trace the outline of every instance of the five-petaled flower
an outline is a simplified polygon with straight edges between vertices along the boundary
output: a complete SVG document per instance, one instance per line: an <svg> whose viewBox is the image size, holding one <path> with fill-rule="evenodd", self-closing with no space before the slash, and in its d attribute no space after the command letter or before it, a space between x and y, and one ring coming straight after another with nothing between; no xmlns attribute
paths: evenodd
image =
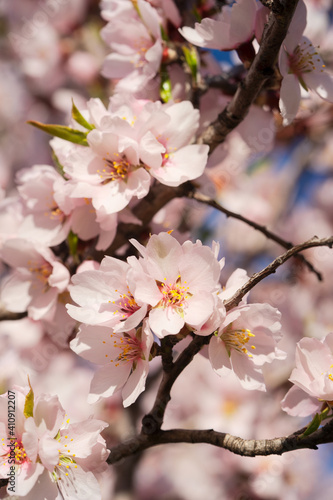
<svg viewBox="0 0 333 500"><path fill-rule="evenodd" d="M8 494L28 498L58 498L59 489L64 500L81 500L85 498L101 498L100 488L94 473L105 470L108 453L105 441L100 435L101 431L108 425L104 422L90 418L82 422L72 423L59 402L58 397L44 394L35 397L31 387L30 391L17 387L12 393L15 397L15 431L8 424L8 394L0 395L0 458L1 462L0 477L5 478L12 477L7 487ZM11 470L13 475L8 474Z"/></svg>
<svg viewBox="0 0 333 500"><path fill-rule="evenodd" d="M101 366L96 372L91 384L89 402L92 403L109 396L122 389L123 403L125 407L131 405L144 389L149 367L149 356L153 341L153 336L150 330L147 320L144 320L142 328L134 329L124 333L117 333L107 326L93 326L82 325L76 338L72 340L70 345L72 350L82 357Z"/></svg>
<svg viewBox="0 0 333 500"><path fill-rule="evenodd" d="M303 36L297 45L292 45L292 40L286 39L280 51L279 64L280 71L283 77L280 92L280 108L284 125L291 123L297 113L300 104L301 94L301 85L307 92L310 88L315 91L319 97L333 103L333 78L331 74L325 71L325 67L316 47L315 48L309 39Z"/></svg>
<svg viewBox="0 0 333 500"><path fill-rule="evenodd" d="M277 348L276 344L281 336L280 331L281 327L279 311L268 304L243 304L231 310L227 315L216 334L212 338L209 345L209 356L213 369L221 376L227 375L232 369L239 379L242 386L249 390L266 390L262 370L263 364L271 362L275 359L284 359L286 354Z"/></svg>
<svg viewBox="0 0 333 500"><path fill-rule="evenodd" d="M321 340L314 338L304 338L299 341L297 345L295 358L296 366L292 372L289 380L295 385L288 391L282 402L282 408L290 415L295 416L306 417L320 410L325 401L332 406L333 400L333 333L329 333L325 338Z"/></svg>
<svg viewBox="0 0 333 500"><path fill-rule="evenodd" d="M149 316L149 324L154 334L161 338L167 335L179 333L185 324L200 334L200 329L215 312L217 301L217 295L221 289L219 282L220 273L223 261L218 262L217 255L219 247L216 243L213 250L198 241L194 243L187 241L182 245L169 233L161 233L157 235L152 235L145 247L132 238L131 243L138 249L142 256L129 273L134 299L150 305Z"/></svg>

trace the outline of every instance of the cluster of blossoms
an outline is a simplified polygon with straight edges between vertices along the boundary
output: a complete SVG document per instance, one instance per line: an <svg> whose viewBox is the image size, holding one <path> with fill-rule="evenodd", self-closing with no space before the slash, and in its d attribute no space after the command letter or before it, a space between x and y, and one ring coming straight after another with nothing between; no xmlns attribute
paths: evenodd
<svg viewBox="0 0 333 500"><path fill-rule="evenodd" d="M139 199L147 195L153 177L167 186L178 186L186 181L198 178L203 172L207 162L208 146L191 144L199 126L199 113L189 101L163 104L144 100L138 100L126 94L116 94L111 100L107 110L99 99L91 99L87 105L87 119L91 129L87 134L88 147L74 144L56 138L51 141L51 145L69 180L67 187L71 199L89 198L93 208L104 216L117 213L127 206L133 197Z"/></svg>
<svg viewBox="0 0 333 500"><path fill-rule="evenodd" d="M119 80L116 86L116 91L137 92L147 87L159 72L163 57L163 49L162 30L166 33L166 21L168 17L175 26L180 26L180 16L177 8L172 0L164 0L150 3L143 0L134 1L130 0L102 0L101 5L101 15L108 22L101 32L102 37L112 51L105 60L102 73L105 77Z"/></svg>
<svg viewBox="0 0 333 500"><path fill-rule="evenodd" d="M288 33L281 47L279 58L279 68L282 78L279 105L284 125L290 124L294 119L299 109L301 97L301 87L306 91L313 89L319 97L333 103L333 76L325 70L325 66L317 49L303 33L306 27L307 10L303 0L299 0L295 13L289 28ZM223 50L239 49L242 45L252 41L254 37L260 42L263 28L269 12L261 3L254 0L236 0L232 6L224 6L216 19L206 18L200 23L195 23L195 28L183 27L180 31L184 38L193 44L202 47Z"/></svg>
<svg viewBox="0 0 333 500"><path fill-rule="evenodd" d="M100 488L96 476L105 469L108 452L105 441L100 434L107 425L106 423L92 418L81 422L71 423L57 397L44 394L35 397L31 388L27 390L18 387L10 393L15 395L15 422L13 426L8 424L8 394L1 394L0 399L0 440L1 444L0 457L1 462L0 477L4 479L10 478L7 489L9 495L23 496L28 499L46 498L51 499L59 498L59 492L65 500L96 499L101 497Z"/></svg>
<svg viewBox="0 0 333 500"><path fill-rule="evenodd" d="M267 304L246 304L246 300L226 314L224 303L247 279L246 273L240 269L235 271L223 289L220 284L220 273L225 261L218 259L219 245L214 244L212 250L198 241L194 243L187 241L182 245L169 233L150 236L146 248L135 240L130 241L142 255L138 258L129 256L127 263L111 257L104 257L99 269L80 272L73 276L70 291L72 298L79 306L68 304L68 313L77 320L83 323L77 336L71 343L71 347L77 354L101 366L92 380L90 402L96 402L102 397L108 397L121 388L125 407L130 405L144 389L148 370L150 350L154 340L162 339L167 336L191 331L198 335L213 335L209 347L209 356L213 369L222 376L233 369L244 388L265 390L261 366L276 359L283 359L284 355L275 345L280 338L279 312Z"/></svg>
<svg viewBox="0 0 333 500"><path fill-rule="evenodd" d="M80 240L87 241L97 237L96 250L105 250L112 242L116 233L118 221L140 223L127 206L146 196L154 179L167 186L178 186L187 181L200 177L206 165L209 146L190 144L199 126L199 113L188 101L167 104L135 99L125 95L114 95L107 110L99 99L91 99L87 104L87 122L78 111L88 130L76 123L77 132L83 136L85 145L77 144L56 137L51 142L55 154L62 167L63 176L49 165L36 165L18 172L17 177L19 196L8 200L0 215L2 222L2 241L16 238L25 239L37 244L39 249L44 245L48 261L52 258L48 248L64 242L70 233L74 233ZM19 250L12 255L4 249L3 260L9 264L20 268L28 266L14 259ZM40 265L32 264L30 269L39 269Z"/></svg>
<svg viewBox="0 0 333 500"><path fill-rule="evenodd" d="M220 281L225 259L219 259L219 245L214 242L211 248L198 241L181 243L168 232L153 234L145 246L135 239L130 239L134 255L122 259L107 255L99 262L92 261L100 250L110 254L119 222L142 226L141 237L156 229L158 216L145 226L135 214L138 205L158 183L173 188L193 179L192 189L210 187L203 176L208 158L209 146L195 143L198 134L231 99L218 88L210 88L209 72L216 72L210 53L196 50L181 39L206 49L236 50L246 70L252 62L271 11L257 0L234 0L216 13L221 2L210 0L182 2L192 6L197 16L214 13L191 28L185 25L174 0L101 0L102 17L107 23L101 34L111 52L103 63L102 75L110 80L114 93L106 107L101 99L78 99L80 112L73 103L71 126L34 124L55 136L51 142L56 169L50 165L40 164L17 171L17 195L2 201L0 208L0 259L11 268L1 282L0 304L8 311L29 316L13 326L1 324L0 333L24 329L24 347L29 343L29 329L38 331L38 342L46 330L50 342L57 343L50 333L54 327L67 334L61 348L74 359L74 353L97 366L91 384L88 402L94 404L121 391L124 408L133 404L144 390L152 358L163 353L166 337L171 336L175 342L195 336L206 337L208 347L194 361L206 363L206 355L214 372L221 376L230 375L231 384L223 384L225 394L233 388L233 374L240 384L240 399L245 400L241 389L262 391L266 389L264 374L268 364L287 357L278 347L281 336L280 311L266 303L249 303L246 296L232 309L226 307L227 302L249 279L244 269L236 269L225 283ZM16 408L15 440L7 424L8 394L0 396L1 479L7 479L14 468L16 482L14 491L8 484L6 493L31 500L38 498L75 500L102 499L98 481L108 454L105 441L99 434L108 424L92 418L71 424L57 397L43 394L35 398L32 389L15 388ZM324 100L333 101L333 81L315 47L303 34L306 26L306 6L301 0L280 51L278 66L280 73L271 88L261 94L266 106L261 107L258 100L236 133L247 138L256 153L268 149L274 141L275 124L266 125L278 100L284 126L292 122L299 109L302 90L312 89ZM297 345L296 366L289 380L294 384L282 402L283 409L291 415L304 417L331 408L333 403L333 336L332 332L323 340L305 338ZM278 210L269 198L272 182L264 183L262 197L255 197L253 189L242 188L234 170L231 182L224 173L222 199L246 203L253 214L273 220ZM44 45L39 58L25 57L26 74L33 78L47 78L57 86L58 65L69 46L48 51ZM197 215L189 209L189 223L182 212L182 200L172 200L180 203L174 211L169 205L164 212L178 224L165 223L164 228L190 226ZM95 58L83 57L83 68L76 73L91 82L97 66ZM20 50L34 51L53 29L44 29L29 43L20 43ZM236 168L245 158L235 138L228 145L233 154L241 153ZM231 92L243 74L230 70ZM70 74L79 61L74 53L67 62ZM253 245L241 232L242 252ZM48 52L53 52L49 67L40 63ZM220 148L219 157L230 161L229 154ZM257 128L264 147L251 134ZM236 405L230 400L227 414L233 414ZM70 0L85 9L88 1ZM254 408L259 398L247 396ZM42 6L60 8L51 0ZM277 304L272 296L262 299ZM272 104L265 93L274 95ZM15 102L10 101L9 116ZM81 363L88 371L91 364Z"/></svg>
<svg viewBox="0 0 333 500"><path fill-rule="evenodd" d="M190 102L160 104L117 95L111 99L107 110L98 98L88 102L87 125L91 129L87 135L87 145L83 146L57 138L52 139L52 146L63 168L64 177L49 165L36 165L30 169L22 169L17 175L19 196L8 200L0 216L2 223L2 243L0 251L2 260L14 269L2 284L1 299L8 310L15 312L26 312L34 320L53 321L57 312L67 300L65 296L70 277L68 270L49 248L64 242L72 233L85 242L97 237L96 250L104 250L111 244L116 233L118 220L139 222L127 207L133 198L139 199L147 195L151 183L156 179L165 185L175 186L201 175L206 165L208 146L189 144L199 127L199 113Z"/></svg>

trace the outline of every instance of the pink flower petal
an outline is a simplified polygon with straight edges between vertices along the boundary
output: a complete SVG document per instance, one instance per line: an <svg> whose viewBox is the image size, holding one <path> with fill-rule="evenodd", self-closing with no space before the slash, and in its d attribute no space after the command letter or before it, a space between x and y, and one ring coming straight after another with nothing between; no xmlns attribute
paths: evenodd
<svg viewBox="0 0 333 500"><path fill-rule="evenodd" d="M320 410L322 403L315 398L310 396L305 392L297 386L293 386L287 393L281 402L282 409L292 416L305 417L311 415Z"/></svg>
<svg viewBox="0 0 333 500"><path fill-rule="evenodd" d="M153 332L157 337L162 338L167 335L175 334L179 333L185 322L181 315L175 310L171 307L158 307L151 310L149 314L149 323L150 327Z"/></svg>

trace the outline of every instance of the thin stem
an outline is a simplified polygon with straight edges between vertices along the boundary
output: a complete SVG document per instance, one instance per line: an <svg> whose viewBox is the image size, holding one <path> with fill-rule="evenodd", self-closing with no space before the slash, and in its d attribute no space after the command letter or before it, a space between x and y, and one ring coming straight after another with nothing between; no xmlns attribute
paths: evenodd
<svg viewBox="0 0 333 500"><path fill-rule="evenodd" d="M231 211L227 209L215 201L203 194L195 192L191 192L193 193L189 193L189 197L194 199L199 202L210 206L223 213L227 216L241 221L252 227L263 234L269 239L276 242L283 247L287 249L293 248L294 244L285 240L279 236L269 230L264 226L256 223L237 213ZM315 269L313 265L301 254L298 254L294 256L303 262L308 268L312 272L316 275L319 281L322 281L323 278L321 273Z"/></svg>
<svg viewBox="0 0 333 500"><path fill-rule="evenodd" d="M258 283L271 274L275 273L276 269L289 259L298 253L306 249L319 246L327 246L332 248L333 242L333 237L324 238L320 239L316 236L311 239L301 244L295 246L291 248L286 252L278 257L261 271L252 275L250 279L225 303L226 310L228 311L234 307L236 307L243 297Z"/></svg>
<svg viewBox="0 0 333 500"><path fill-rule="evenodd" d="M100 260L106 255L113 255L119 248L128 243L129 238L136 237L147 230L147 227L157 212L174 198L187 196L189 191L193 189L192 183L186 182L177 187L170 187L157 182L143 199L138 202L136 206L132 208L132 212L138 220L138 224L132 223L120 223L118 224L116 237L111 245L106 251L94 252L91 256L96 260Z"/></svg>
<svg viewBox="0 0 333 500"><path fill-rule="evenodd" d="M165 412L167 405L170 400L170 392L173 385L177 378L191 361L196 354L200 351L204 344L209 342L209 336L202 337L196 335L192 341L179 356L176 362L175 361L168 371L169 372L163 372L162 380L159 387L155 402L151 411L143 418L142 425L142 432L146 434L152 434L160 430L163 421Z"/></svg>

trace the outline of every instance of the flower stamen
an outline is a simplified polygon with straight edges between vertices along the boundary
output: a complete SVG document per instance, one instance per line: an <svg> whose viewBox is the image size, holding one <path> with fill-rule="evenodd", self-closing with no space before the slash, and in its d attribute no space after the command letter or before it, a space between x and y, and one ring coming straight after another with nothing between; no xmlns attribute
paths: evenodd
<svg viewBox="0 0 333 500"><path fill-rule="evenodd" d="M249 358L253 357L252 355L245 346L250 340L251 338L256 336L248 329L232 329L232 327L229 327L222 333L221 338L225 344L230 357L231 350L233 349L241 353L246 354ZM256 348L253 344L249 347L254 350Z"/></svg>

